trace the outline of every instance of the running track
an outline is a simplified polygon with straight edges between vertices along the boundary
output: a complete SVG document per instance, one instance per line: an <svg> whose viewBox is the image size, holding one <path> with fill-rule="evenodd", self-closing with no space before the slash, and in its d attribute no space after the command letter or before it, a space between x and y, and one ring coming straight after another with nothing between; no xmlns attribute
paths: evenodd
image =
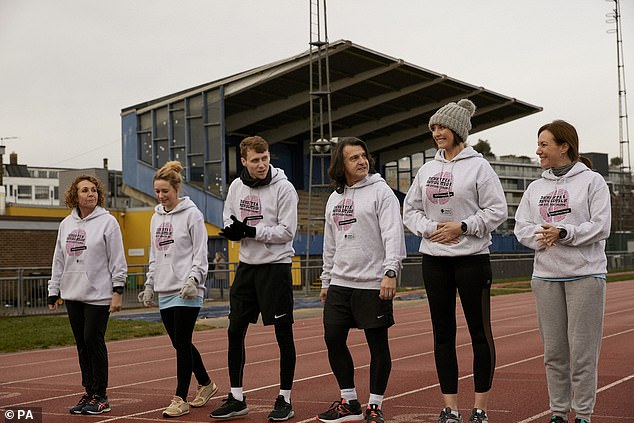
<svg viewBox="0 0 634 423"><path fill-rule="evenodd" d="M44 422L131 422L166 421L161 416L162 407L167 406L175 388L175 357L167 336L112 342L108 344L110 363L110 382L109 395L112 411L99 416L71 416L67 410L82 394L75 347L70 347L0 355L0 409L20 407L42 407ZM492 297L493 328L497 351L497 366L489 408L490 422L546 422L549 417L541 343L537 329L533 294L527 293ZM395 310L397 323L390 331L393 368L383 407L388 422L435 422L442 405L434 367L430 318L425 300L399 302ZM593 422L634 422L634 281L608 284L604 334L599 370L599 391ZM295 334L298 357L293 394L295 417L290 421L298 423L313 421L317 413L325 410L338 397L339 391L328 364L320 317L296 319ZM245 371L245 390L250 411L240 422L264 422L278 392L277 349L272 328L253 325L247 337L247 363ZM208 412L220 404L228 389L226 362L226 329L221 328L194 333L195 343L201 352L211 376L220 387L219 393L206 406L180 418L169 420L183 422L209 422ZM460 411L468 416L473 401L471 365L472 357L466 325L459 311L458 350L460 365ZM356 365L357 392L362 403L367 401L369 357L362 332L352 331L349 341ZM196 387L193 379L190 395Z"/></svg>

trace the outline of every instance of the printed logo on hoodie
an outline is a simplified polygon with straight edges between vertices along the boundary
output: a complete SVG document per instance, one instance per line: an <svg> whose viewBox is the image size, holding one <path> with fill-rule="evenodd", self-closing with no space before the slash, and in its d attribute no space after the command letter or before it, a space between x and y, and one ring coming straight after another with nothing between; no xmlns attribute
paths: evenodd
<svg viewBox="0 0 634 423"><path fill-rule="evenodd" d="M334 206L332 213L332 218L336 225L338 231L346 231L351 228L353 223L357 221L354 215L354 202L352 199L344 198L338 204Z"/></svg>
<svg viewBox="0 0 634 423"><path fill-rule="evenodd" d="M155 234L155 245L158 251L167 251L174 242L173 235L173 228L171 222L164 222L157 227Z"/></svg>
<svg viewBox="0 0 634 423"><path fill-rule="evenodd" d="M449 172L441 172L429 177L426 182L426 195L428 200L433 204L446 204L454 194L451 190L453 183L453 174Z"/></svg>
<svg viewBox="0 0 634 423"><path fill-rule="evenodd" d="M69 256L79 256L87 249L86 242L86 234L85 230L81 229L76 229L68 234L66 241L66 254Z"/></svg>
<svg viewBox="0 0 634 423"><path fill-rule="evenodd" d="M260 198L256 195L248 195L240 200L240 220L244 221L246 218L246 223L250 226L255 226L262 221L263 217L261 210Z"/></svg>
<svg viewBox="0 0 634 423"><path fill-rule="evenodd" d="M546 221L551 222L559 222L565 219L565 215L571 213L571 210L569 206L569 194L567 190L563 189L556 189L556 190L540 197L538 205L541 217Z"/></svg>

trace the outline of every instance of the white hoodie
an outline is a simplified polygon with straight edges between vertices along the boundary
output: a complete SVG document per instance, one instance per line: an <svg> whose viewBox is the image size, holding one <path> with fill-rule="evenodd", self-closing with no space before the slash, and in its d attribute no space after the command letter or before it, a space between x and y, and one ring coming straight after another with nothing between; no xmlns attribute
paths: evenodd
<svg viewBox="0 0 634 423"><path fill-rule="evenodd" d="M206 276L208 271L207 242L208 238L203 216L200 211L189 197L182 197L176 207L167 213L161 204L156 205L150 227L151 241L148 273L146 284L153 286L153 290L158 293L159 297L178 294L180 290L191 275L198 281L198 296L204 296Z"/></svg>
<svg viewBox="0 0 634 423"><path fill-rule="evenodd" d="M269 184L257 187L250 187L244 184L240 178L235 179L230 185L224 207L223 218L225 227L232 224L231 214L241 221L248 217L247 225L255 227L256 231L255 238L245 238L241 240L239 256L240 262L254 265L276 263L291 263L295 253L292 244L297 226L297 212L298 196L296 190L287 178L282 169L271 166L271 180Z"/></svg>
<svg viewBox="0 0 634 423"><path fill-rule="evenodd" d="M508 213L504 192L498 177L488 162L471 147L466 147L450 161L446 160L442 149L437 152L433 161L425 163L419 170L405 198L403 209L403 217L404 223L412 233L422 237L419 251L425 254L436 256L463 256L479 254L488 254L491 243L491 232L507 219ZM458 237L458 244L443 244L431 241L427 238L436 230L438 223L450 221L467 223L466 235Z"/></svg>
<svg viewBox="0 0 634 423"><path fill-rule="evenodd" d="M399 274L401 268L401 264L406 255L404 231L400 215L400 205L393 191L379 174L375 173L367 177L350 187L346 186L343 193L332 192L326 205L323 253L323 270L321 275L322 289L334 285L360 289L380 289L380 285L386 271L393 270Z"/></svg>
<svg viewBox="0 0 634 423"><path fill-rule="evenodd" d="M532 182L524 193L516 214L514 232L519 242L535 251L533 276L540 278L561 278L605 274L607 270L607 259L605 253L605 240L609 237L611 222L611 210L609 189L603 177L578 161L568 173L560 177L555 176L550 169L542 172L542 178ZM535 232L542 229L541 225L546 223L567 230L567 236L546 249L539 249Z"/></svg>
<svg viewBox="0 0 634 423"><path fill-rule="evenodd" d="M52 276L48 283L48 295L53 296L57 295L66 300L80 301L91 304L100 305L106 305L110 304L114 287L125 286L127 275L127 268L120 227L115 218L104 208L97 206L92 213L84 218L80 218L77 209L73 209L70 215L63 219L59 226L52 268Z"/></svg>

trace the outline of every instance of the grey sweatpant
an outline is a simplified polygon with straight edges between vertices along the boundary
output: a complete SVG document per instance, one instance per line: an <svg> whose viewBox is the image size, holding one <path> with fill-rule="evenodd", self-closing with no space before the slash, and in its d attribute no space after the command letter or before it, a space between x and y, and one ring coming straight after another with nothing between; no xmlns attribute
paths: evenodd
<svg viewBox="0 0 634 423"><path fill-rule="evenodd" d="M606 283L602 278L589 277L584 279L562 282L555 282L532 279L531 284L536 301L539 328L544 345L544 357L551 410L553 414L565 417L572 408L576 413L576 417L585 419L589 421L596 401L597 369L603 329Z"/></svg>

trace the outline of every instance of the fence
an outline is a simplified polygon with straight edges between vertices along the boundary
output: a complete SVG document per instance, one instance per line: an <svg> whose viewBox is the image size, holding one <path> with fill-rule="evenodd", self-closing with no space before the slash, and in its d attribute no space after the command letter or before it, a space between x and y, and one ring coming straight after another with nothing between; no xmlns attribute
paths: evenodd
<svg viewBox="0 0 634 423"><path fill-rule="evenodd" d="M44 314L50 313L47 306L48 284L50 273L50 267L27 267L22 268L0 268L0 316L10 316ZM293 262L292 269L293 285L296 295L314 296L318 293L321 285L319 280L322 264L321 257L315 257L307 261L302 259ZM531 277L533 258L531 254L512 254L500 255L492 254L491 261L494 279ZM206 300L226 300L228 296L228 288L235 274L237 263L227 263L227 269L209 271L206 282ZM147 265L128 265L128 277L124 292L124 307L128 309L140 307L136 297L143 288L147 271ZM403 269L399 277L399 287L423 287L421 256L410 256L403 261ZM613 252L608 254L608 272L616 272L634 268L634 252ZM63 304L59 312L65 312Z"/></svg>

